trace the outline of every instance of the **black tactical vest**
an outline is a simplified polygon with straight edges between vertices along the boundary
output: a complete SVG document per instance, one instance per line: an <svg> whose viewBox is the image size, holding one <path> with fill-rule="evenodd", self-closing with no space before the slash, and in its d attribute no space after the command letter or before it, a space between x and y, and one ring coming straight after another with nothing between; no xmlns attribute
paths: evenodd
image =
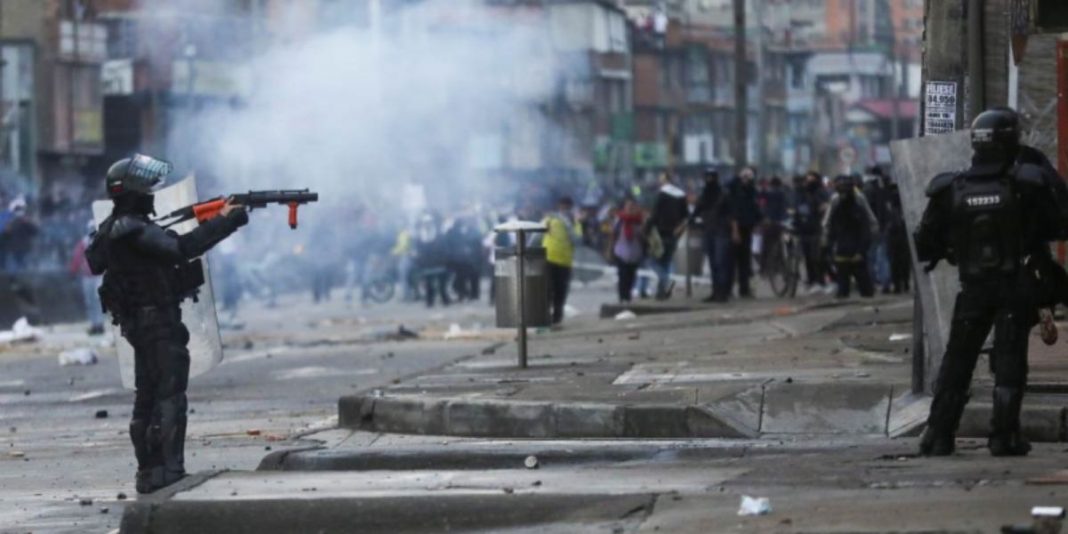
<svg viewBox="0 0 1068 534"><path fill-rule="evenodd" d="M1025 225L1017 186L1010 175L977 175L966 172L955 179L952 188L952 223L951 239L962 280L1009 275L1016 273L1022 262Z"/></svg>
<svg viewBox="0 0 1068 534"><path fill-rule="evenodd" d="M116 322L121 323L123 318L132 316L135 309L146 307L171 307L179 305L180 298L177 286L176 267L172 262L143 253L134 246L136 235L119 233L113 230L116 220L113 215L102 223L94 239L93 247L98 247L107 265L100 290L101 302Z"/></svg>

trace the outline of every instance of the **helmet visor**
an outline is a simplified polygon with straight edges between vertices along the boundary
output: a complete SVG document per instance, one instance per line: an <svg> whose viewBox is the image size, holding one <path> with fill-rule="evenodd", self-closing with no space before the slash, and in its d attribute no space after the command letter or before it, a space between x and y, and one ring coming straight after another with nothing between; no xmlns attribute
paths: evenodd
<svg viewBox="0 0 1068 534"><path fill-rule="evenodd" d="M141 154L137 154L131 158L127 171L127 175L144 185L144 189L148 191L153 191L157 190L164 185L166 176L169 175L172 169L172 165L168 162Z"/></svg>

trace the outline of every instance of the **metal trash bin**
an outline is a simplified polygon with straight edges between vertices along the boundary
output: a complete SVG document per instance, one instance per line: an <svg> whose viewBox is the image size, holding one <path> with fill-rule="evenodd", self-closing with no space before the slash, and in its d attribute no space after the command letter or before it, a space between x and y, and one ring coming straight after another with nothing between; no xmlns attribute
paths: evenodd
<svg viewBox="0 0 1068 534"><path fill-rule="evenodd" d="M686 231L681 237L674 258L674 265L676 274L694 276L702 276L705 262L704 240L703 229L690 227Z"/></svg>
<svg viewBox="0 0 1068 534"><path fill-rule="evenodd" d="M517 259L516 249L512 247L496 248L494 270L496 321L496 327L517 327L519 323L519 289L516 263ZM545 249L538 247L525 248L525 290L526 326L531 327L551 326L548 279L547 274Z"/></svg>

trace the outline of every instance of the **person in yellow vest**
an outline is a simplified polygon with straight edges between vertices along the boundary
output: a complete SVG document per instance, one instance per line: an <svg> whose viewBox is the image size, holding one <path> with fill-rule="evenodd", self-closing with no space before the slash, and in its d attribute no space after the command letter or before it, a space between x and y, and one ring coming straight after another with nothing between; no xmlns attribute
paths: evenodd
<svg viewBox="0 0 1068 534"><path fill-rule="evenodd" d="M407 302L418 299L417 291L418 292L416 280L412 275L412 267L414 254L414 250L411 233L407 228L403 228L397 235L393 247L390 252L390 254L396 262L398 273L398 279L402 286L403 290L403 300Z"/></svg>
<svg viewBox="0 0 1068 534"><path fill-rule="evenodd" d="M571 278L575 249L581 241L581 229L574 218L573 212L574 204L570 197L560 197L557 211L547 215L543 221L548 229L541 240L546 252L550 298L552 305L552 319L554 325L562 322Z"/></svg>

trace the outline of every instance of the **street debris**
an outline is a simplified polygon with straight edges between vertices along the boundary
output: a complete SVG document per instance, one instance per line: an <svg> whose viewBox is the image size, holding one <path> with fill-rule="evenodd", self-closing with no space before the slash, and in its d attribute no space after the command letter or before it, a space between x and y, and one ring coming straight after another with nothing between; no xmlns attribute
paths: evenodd
<svg viewBox="0 0 1068 534"><path fill-rule="evenodd" d="M503 492L507 494L512 494L514 493L514 489L510 487L506 487L502 489Z"/></svg>
<svg viewBox="0 0 1068 534"><path fill-rule="evenodd" d="M88 498L83 498L79 500L80 507L81 506L90 506L93 504L93 500Z"/></svg>
<svg viewBox="0 0 1068 534"><path fill-rule="evenodd" d="M97 363L99 359L97 354L92 348L77 348L64 351L59 354L58 360L60 366L85 365L93 365Z"/></svg>
<svg viewBox="0 0 1068 534"><path fill-rule="evenodd" d="M498 349L506 345L506 342L497 342L483 349L481 352L482 355L491 355L495 354Z"/></svg>
<svg viewBox="0 0 1068 534"><path fill-rule="evenodd" d="M564 318L573 318L581 315L581 311L569 304L566 304L564 308Z"/></svg>
<svg viewBox="0 0 1068 534"><path fill-rule="evenodd" d="M418 333L408 329L403 325L399 325L396 335L398 340L411 339L415 339L419 338Z"/></svg>
<svg viewBox="0 0 1068 534"><path fill-rule="evenodd" d="M98 419L104 419L108 418L109 414L107 410L102 409L95 412L95 418Z"/></svg>
<svg viewBox="0 0 1068 534"><path fill-rule="evenodd" d="M528 469L536 469L540 466L539 461L537 457L533 455L530 455L525 458L524 462L524 466Z"/></svg>
<svg viewBox="0 0 1068 534"><path fill-rule="evenodd" d="M248 429L250 430L246 430L246 435L251 436L257 436L261 435L261 430L255 429Z"/></svg>
<svg viewBox="0 0 1068 534"><path fill-rule="evenodd" d="M889 337L889 341L892 342L903 341L911 339L913 337L911 333L892 333Z"/></svg>
<svg viewBox="0 0 1068 534"><path fill-rule="evenodd" d="M8 452L8 456L15 458L21 458L25 457L25 453L23 451L19 451L15 450L16 451L10 451Z"/></svg>
<svg viewBox="0 0 1068 534"><path fill-rule="evenodd" d="M107 507L101 507L100 509L100 513L103 514L108 514L109 512L109 508Z"/></svg>
<svg viewBox="0 0 1068 534"><path fill-rule="evenodd" d="M31 342L37 340L41 334L41 330L30 325L26 317L20 317L13 325L11 330L0 331L0 344L10 344Z"/></svg>
<svg viewBox="0 0 1068 534"><path fill-rule="evenodd" d="M446 340L461 339L474 339L479 337L481 333L481 325L477 324L474 324L471 329L464 329L457 323L452 323L442 337Z"/></svg>
<svg viewBox="0 0 1068 534"><path fill-rule="evenodd" d="M629 320L636 319L637 315L633 312L629 310L623 310L615 315L614 318L616 320Z"/></svg>
<svg viewBox="0 0 1068 534"><path fill-rule="evenodd" d="M769 514L771 510L770 500L765 497L754 498L743 494L738 512L738 516L760 516Z"/></svg>
<svg viewBox="0 0 1068 534"><path fill-rule="evenodd" d="M117 500L121 501L127 499L127 495L125 493L121 492L117 494L116 499Z"/></svg>

